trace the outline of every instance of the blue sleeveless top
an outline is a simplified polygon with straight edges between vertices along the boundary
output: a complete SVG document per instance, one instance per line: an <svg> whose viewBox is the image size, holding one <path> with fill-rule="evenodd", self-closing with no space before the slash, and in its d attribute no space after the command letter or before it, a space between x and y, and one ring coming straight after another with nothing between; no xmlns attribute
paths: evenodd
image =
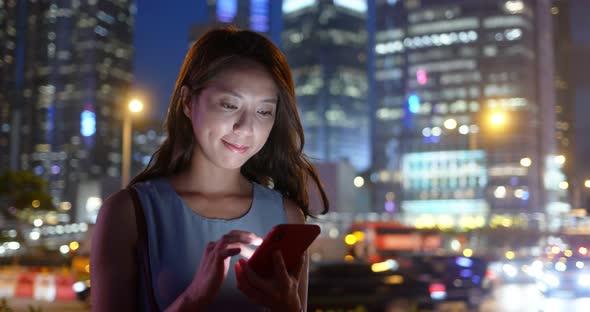
<svg viewBox="0 0 590 312"><path fill-rule="evenodd" d="M236 219L211 219L199 215L186 206L165 177L138 183L133 186L137 192L145 217L152 285L147 285L142 273L138 279L138 306L141 311L148 311L147 287L152 287L155 299L159 309L164 310L186 289L191 282L200 264L200 260L208 242L217 240L232 230L250 231L261 237L265 236L275 224L287 223L282 194L253 182L253 197L251 207L246 214ZM232 257L227 276L215 301L207 311L263 311L264 308L253 303L237 289L235 275L234 264L239 260L240 254ZM143 272L143 262L139 261L139 272Z"/></svg>

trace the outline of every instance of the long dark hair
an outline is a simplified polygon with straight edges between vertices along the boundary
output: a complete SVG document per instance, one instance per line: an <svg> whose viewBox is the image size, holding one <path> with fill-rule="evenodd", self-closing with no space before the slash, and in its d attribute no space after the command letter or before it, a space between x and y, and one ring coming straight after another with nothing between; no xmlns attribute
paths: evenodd
<svg viewBox="0 0 590 312"><path fill-rule="evenodd" d="M268 139L263 148L242 166L241 172L247 179L264 185L273 184L275 189L294 202L300 207L305 216L310 216L307 182L309 178L313 181L322 200L323 208L320 213L326 213L329 208L328 199L315 169L303 152L304 140L303 128L297 111L293 81L288 64L283 54L270 40L255 32L233 28L216 28L205 33L189 49L179 73L169 107L165 123L168 136L152 157L148 166L131 181L130 185L153 178L171 176L189 168L195 143L191 120L184 113L180 94L182 85L189 86L197 96L212 78L223 69L242 60L251 60L263 65L273 78L279 90L276 118Z"/></svg>

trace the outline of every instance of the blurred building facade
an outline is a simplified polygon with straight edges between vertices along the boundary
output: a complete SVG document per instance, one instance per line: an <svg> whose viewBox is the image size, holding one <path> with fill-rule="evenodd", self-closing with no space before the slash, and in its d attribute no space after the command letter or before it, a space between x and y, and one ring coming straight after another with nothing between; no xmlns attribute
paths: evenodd
<svg viewBox="0 0 590 312"><path fill-rule="evenodd" d="M549 0L529 1L484 1L417 0L395 1L376 0L375 62L376 98L372 182L375 207L396 212L403 211L406 222L420 226L472 228L485 226L528 226L545 228L550 220L558 221L569 208L565 201L564 176L561 171L563 159L557 156L555 141L555 104L551 18L551 4Z"/></svg>
<svg viewBox="0 0 590 312"><path fill-rule="evenodd" d="M7 54L3 60L16 60L18 65L13 69L3 63L2 70L10 71L10 75L3 76L0 93L3 102L9 97L10 114L19 118L7 127L3 118L0 132L10 127L19 142L11 141L11 153L17 156L17 169L30 170L49 181L50 191L56 204L64 207L95 202L94 198L103 198L102 186L116 184L120 177L121 147L121 117L125 110L129 89L133 79L132 70L134 17L136 9L133 0L73 1L3 1L0 12L7 27L3 27L7 41L2 40L3 50L7 45L13 56ZM85 208L76 206L73 212ZM8 92L15 92L7 98ZM79 198L83 194L88 198Z"/></svg>
<svg viewBox="0 0 590 312"><path fill-rule="evenodd" d="M12 122L13 118L12 111L15 105L14 100L14 91L16 87L16 53L17 5L16 1L2 1L0 7L0 42L3 42L0 46L0 86L0 168L5 168L16 167L14 157L11 165L11 151L10 144L15 141L11 137Z"/></svg>
<svg viewBox="0 0 590 312"><path fill-rule="evenodd" d="M369 125L370 107L367 101L368 84L367 73L367 1L346 1L328 0L306 1L285 0L282 5L283 17L283 27L281 45L291 67L296 90L297 102L305 133L305 151L315 162L335 162L346 159L359 171L368 168L370 161L370 148Z"/></svg>
<svg viewBox="0 0 590 312"><path fill-rule="evenodd" d="M280 41L280 33L281 29L280 20L280 13L281 1L263 0L207 0L207 20L203 23L194 25L191 30L190 41L192 43L204 32L208 29L215 26L234 26L239 28L252 30L265 35L269 38L277 45Z"/></svg>
<svg viewBox="0 0 590 312"><path fill-rule="evenodd" d="M567 157L563 167L564 172L570 182L575 175L576 162L575 143L576 139L575 134L575 120L574 116L575 112L573 85L571 70L572 58L571 17L570 11L571 5L571 0L553 0L551 10L553 17L553 39L555 50L554 58L555 60L555 79L556 101L555 111L556 115L556 140L558 153Z"/></svg>
<svg viewBox="0 0 590 312"><path fill-rule="evenodd" d="M131 177L133 177L142 171L149 163L153 154L155 153L159 146L163 143L167 136L165 129L163 128L162 121L150 119L142 119L134 123L132 138L132 152L131 173Z"/></svg>

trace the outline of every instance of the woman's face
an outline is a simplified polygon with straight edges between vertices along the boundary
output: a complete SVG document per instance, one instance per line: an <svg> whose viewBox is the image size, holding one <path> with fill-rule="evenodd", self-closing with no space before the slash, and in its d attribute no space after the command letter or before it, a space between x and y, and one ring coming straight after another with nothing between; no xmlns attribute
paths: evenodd
<svg viewBox="0 0 590 312"><path fill-rule="evenodd" d="M261 65L251 61L243 61L232 65L217 74L198 95L193 95L191 99L190 110L185 112L192 122L192 126L197 144L193 157L204 157L218 167L229 169L238 169L250 158L262 149L270 133L274 123L278 102L278 90L271 75Z"/></svg>

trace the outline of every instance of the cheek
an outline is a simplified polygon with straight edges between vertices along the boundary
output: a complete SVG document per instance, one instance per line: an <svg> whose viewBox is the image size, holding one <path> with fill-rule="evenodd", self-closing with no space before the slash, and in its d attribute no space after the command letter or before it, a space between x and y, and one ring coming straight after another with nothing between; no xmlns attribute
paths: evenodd
<svg viewBox="0 0 590 312"><path fill-rule="evenodd" d="M192 118L192 123L194 131L197 136L201 136L205 134L209 135L223 130L227 123L214 114L209 113L205 111L198 110L193 113Z"/></svg>

